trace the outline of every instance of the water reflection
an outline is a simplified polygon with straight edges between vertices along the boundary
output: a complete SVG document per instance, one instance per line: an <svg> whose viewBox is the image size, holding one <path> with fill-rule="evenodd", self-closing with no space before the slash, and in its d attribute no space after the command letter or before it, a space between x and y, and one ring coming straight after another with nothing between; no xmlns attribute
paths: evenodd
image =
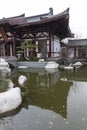
<svg viewBox="0 0 87 130"><path fill-rule="evenodd" d="M74 81L71 87L70 88L70 89L67 101L67 107L68 113L67 120L69 121L70 125L71 128L73 129L77 129L77 128L86 130L87 128L87 103L85 101L87 98L87 82L78 81Z"/></svg>
<svg viewBox="0 0 87 130"><path fill-rule="evenodd" d="M4 115L0 116L1 120L3 119L7 120L9 116L11 120L8 120L3 127L4 130L9 130L7 129L15 130L13 129L20 130L42 130L46 129L47 130L50 128L53 130L59 130L57 129L68 130L77 130L75 129L82 130L86 130L87 128L87 114L86 109L87 111L87 106L85 102L84 101L87 97L87 70L80 69L78 72L66 71L59 71L59 70L52 73L50 73L43 69L27 69L23 70L19 69L13 72L10 78L14 82L15 86L20 86L22 91L23 101L20 107L16 110L6 114L6 112ZM26 76L28 80L27 80L26 84L22 87L18 84L18 78L21 74ZM82 75L83 73L84 72L84 75ZM2 123L0 124L3 124L3 120ZM6 126L7 128L4 127Z"/></svg>
<svg viewBox="0 0 87 130"><path fill-rule="evenodd" d="M58 70L57 68L45 68L45 69L48 73L53 74L59 71Z"/></svg>
<svg viewBox="0 0 87 130"><path fill-rule="evenodd" d="M31 105L37 106L42 108L43 109L53 110L54 112L58 113L65 118L66 118L67 114L67 98L69 90L71 83L66 82L66 83L60 81L59 78L59 71L50 74L48 73L44 70L43 72L33 72L33 73L31 72L27 73L27 74L29 78L27 82L26 83L26 91L25 89L26 93L23 101L23 107L28 109L28 106Z"/></svg>

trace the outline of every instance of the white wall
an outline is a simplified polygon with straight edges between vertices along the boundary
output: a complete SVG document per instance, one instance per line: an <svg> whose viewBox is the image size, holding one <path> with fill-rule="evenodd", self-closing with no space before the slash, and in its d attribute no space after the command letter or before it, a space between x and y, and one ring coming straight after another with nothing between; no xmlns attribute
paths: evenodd
<svg viewBox="0 0 87 130"><path fill-rule="evenodd" d="M68 57L70 58L74 58L74 48L69 48L68 53Z"/></svg>

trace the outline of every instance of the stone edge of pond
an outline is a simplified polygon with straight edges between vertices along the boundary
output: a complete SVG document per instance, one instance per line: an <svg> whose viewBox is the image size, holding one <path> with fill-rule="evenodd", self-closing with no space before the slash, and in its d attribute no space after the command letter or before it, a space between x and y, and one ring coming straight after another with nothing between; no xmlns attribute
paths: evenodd
<svg viewBox="0 0 87 130"><path fill-rule="evenodd" d="M45 65L48 63L46 62L18 62L18 67L21 66L27 66L31 68L45 68Z"/></svg>

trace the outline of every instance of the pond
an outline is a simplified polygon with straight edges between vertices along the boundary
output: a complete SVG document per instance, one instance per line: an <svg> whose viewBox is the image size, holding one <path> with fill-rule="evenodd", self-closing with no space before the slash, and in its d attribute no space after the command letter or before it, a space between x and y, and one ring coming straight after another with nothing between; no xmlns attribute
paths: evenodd
<svg viewBox="0 0 87 130"><path fill-rule="evenodd" d="M17 69L13 70L13 71L10 77L7 77L11 80L12 80L15 85L16 86L20 87L22 92L22 104L16 110L0 115L0 130L87 130L87 103L85 102L87 98L87 68L84 68L72 71L56 70L58 71L46 71L43 69L34 69L30 68L32 69ZM25 86L20 86L18 82L18 76L23 75L27 76L27 80L28 79L24 85Z"/></svg>

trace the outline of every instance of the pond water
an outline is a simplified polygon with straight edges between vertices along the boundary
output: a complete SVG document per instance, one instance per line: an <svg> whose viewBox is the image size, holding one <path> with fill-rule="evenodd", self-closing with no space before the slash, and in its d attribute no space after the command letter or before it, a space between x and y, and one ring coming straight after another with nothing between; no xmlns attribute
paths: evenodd
<svg viewBox="0 0 87 130"><path fill-rule="evenodd" d="M13 70L11 77L7 77L11 80L12 80L15 85L16 86L20 87L22 92L22 102L21 106L17 109L13 111L0 115L0 130L87 130L87 103L85 102L87 98L87 68L82 68L82 69L71 71L58 70L54 72L55 71L46 71L43 69L17 69ZM18 76L23 75L27 76L27 80L23 87L18 84Z"/></svg>

